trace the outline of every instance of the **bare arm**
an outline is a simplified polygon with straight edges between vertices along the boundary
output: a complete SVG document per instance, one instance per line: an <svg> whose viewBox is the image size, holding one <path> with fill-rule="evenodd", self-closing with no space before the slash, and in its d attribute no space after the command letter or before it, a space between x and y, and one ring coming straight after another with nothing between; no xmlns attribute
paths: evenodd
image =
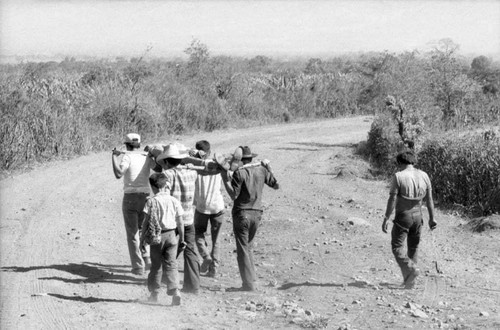
<svg viewBox="0 0 500 330"><path fill-rule="evenodd" d="M428 211L429 215L429 219L428 223L431 230L435 229L437 225L437 224L434 219L434 205L432 193L432 189L427 192L426 199L426 204Z"/></svg>
<svg viewBox="0 0 500 330"><path fill-rule="evenodd" d="M144 216L142 226L142 230L140 230L140 241L139 246L142 253L146 252L145 242L145 238L147 229L149 226L150 217L148 213L144 213Z"/></svg>
<svg viewBox="0 0 500 330"><path fill-rule="evenodd" d="M388 223L388 221L394 209L396 202L397 195L395 193L391 193L388 199L386 209L384 218L382 226L382 229L384 233L387 233Z"/></svg>
<svg viewBox="0 0 500 330"><path fill-rule="evenodd" d="M184 237L184 223L182 219L182 216L177 216L176 219L177 229L179 236L179 244L185 243L184 242L185 238Z"/></svg>
<svg viewBox="0 0 500 330"><path fill-rule="evenodd" d="M119 166L119 162L118 157L121 153L119 151L115 150L113 150L112 153L112 161L113 171L116 178L116 179L120 179L124 174L124 170Z"/></svg>

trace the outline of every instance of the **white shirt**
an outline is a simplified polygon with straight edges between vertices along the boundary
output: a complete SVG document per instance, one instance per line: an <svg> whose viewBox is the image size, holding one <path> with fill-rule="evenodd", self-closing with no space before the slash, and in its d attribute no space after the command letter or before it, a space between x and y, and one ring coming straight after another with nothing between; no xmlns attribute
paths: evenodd
<svg viewBox="0 0 500 330"><path fill-rule="evenodd" d="M149 176L150 174L150 169L154 168L153 161L142 152L136 151L128 152L123 155L120 166L124 172L124 193L143 193L150 194Z"/></svg>
<svg viewBox="0 0 500 330"><path fill-rule="evenodd" d="M223 197L221 191L221 187L222 179L220 174L212 175L208 175L198 174L195 186L194 204L198 212L205 214L216 214L224 210L224 204Z"/></svg>

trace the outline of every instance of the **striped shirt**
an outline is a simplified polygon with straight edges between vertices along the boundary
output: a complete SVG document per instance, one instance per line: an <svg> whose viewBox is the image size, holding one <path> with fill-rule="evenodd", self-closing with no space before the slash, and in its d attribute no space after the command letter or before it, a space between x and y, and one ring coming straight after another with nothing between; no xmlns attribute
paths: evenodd
<svg viewBox="0 0 500 330"><path fill-rule="evenodd" d="M172 168L170 169L164 170L167 180L171 185L170 195L179 200L184 211L183 220L185 226L193 224L194 220L194 208L193 201L194 203L195 185L198 171L184 168Z"/></svg>

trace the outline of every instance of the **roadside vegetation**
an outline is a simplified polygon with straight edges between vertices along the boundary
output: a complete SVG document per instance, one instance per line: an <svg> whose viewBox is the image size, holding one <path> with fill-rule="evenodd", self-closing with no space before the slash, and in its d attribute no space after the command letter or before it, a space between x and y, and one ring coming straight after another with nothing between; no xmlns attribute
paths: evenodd
<svg viewBox="0 0 500 330"><path fill-rule="evenodd" d="M382 172L389 175L394 169L393 156L401 147L405 138L412 141L420 159L420 166L433 177L438 201L484 214L500 211L499 198L499 180L500 157L498 128L500 115L500 64L484 56L465 59L451 40L440 40L429 53L407 52L398 54L385 52L343 55L326 59L314 58L304 61L283 61L262 56L247 59L211 55L206 45L195 38L185 51L187 59L171 60L149 59L147 49L141 58L88 61L79 61L69 58L60 62L28 63L0 66L0 105L1 109L0 136L1 171L19 169L30 163L68 157L111 148L119 143L126 132L137 131L148 141L196 130L208 131L230 127L247 127L264 124L367 114L376 115L365 149L367 157Z"/></svg>

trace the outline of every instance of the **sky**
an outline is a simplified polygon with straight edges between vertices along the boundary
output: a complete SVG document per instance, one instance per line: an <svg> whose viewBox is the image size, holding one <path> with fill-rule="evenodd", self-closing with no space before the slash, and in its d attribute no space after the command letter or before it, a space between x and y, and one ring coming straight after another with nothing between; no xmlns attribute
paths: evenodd
<svg viewBox="0 0 500 330"><path fill-rule="evenodd" d="M193 0L189 1L129 0L0 0L0 54L4 60L8 57L19 56L55 56L130 57L142 55L150 47L149 55L155 57L171 57L182 56L194 37L207 45L211 54L221 55L253 56L258 55L319 57L349 52L370 51L383 51L398 52L427 49L432 42L445 38L450 38L459 45L461 53L500 56L500 0L451 1L435 0L387 0L297 0L285 1L263 0Z"/></svg>

